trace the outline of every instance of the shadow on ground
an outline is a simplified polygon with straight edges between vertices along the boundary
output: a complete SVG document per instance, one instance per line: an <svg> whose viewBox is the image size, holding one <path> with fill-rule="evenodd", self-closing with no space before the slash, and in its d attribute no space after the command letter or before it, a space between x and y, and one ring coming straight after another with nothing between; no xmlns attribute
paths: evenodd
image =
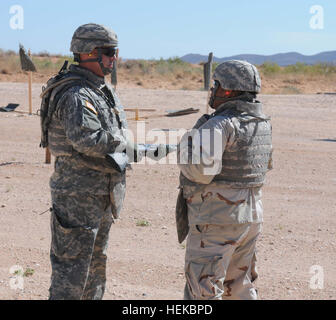
<svg viewBox="0 0 336 320"><path fill-rule="evenodd" d="M336 142L336 139L314 139L314 141L318 141L331 142Z"/></svg>

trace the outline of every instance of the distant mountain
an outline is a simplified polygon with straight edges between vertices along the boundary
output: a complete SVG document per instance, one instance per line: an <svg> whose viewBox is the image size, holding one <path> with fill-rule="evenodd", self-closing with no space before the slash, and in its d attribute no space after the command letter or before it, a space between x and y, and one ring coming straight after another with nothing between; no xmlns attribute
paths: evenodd
<svg viewBox="0 0 336 320"><path fill-rule="evenodd" d="M309 56L300 54L296 52L282 53L271 55L244 54L222 58L218 58L214 56L213 61L216 62L223 62L229 60L244 60L256 65L260 65L266 62L271 62L276 63L281 66L285 66L295 64L299 62L307 64L326 63L336 64L336 51L329 51ZM197 64L201 62L207 62L208 57L204 55L194 54L188 54L181 57L180 59L186 62Z"/></svg>

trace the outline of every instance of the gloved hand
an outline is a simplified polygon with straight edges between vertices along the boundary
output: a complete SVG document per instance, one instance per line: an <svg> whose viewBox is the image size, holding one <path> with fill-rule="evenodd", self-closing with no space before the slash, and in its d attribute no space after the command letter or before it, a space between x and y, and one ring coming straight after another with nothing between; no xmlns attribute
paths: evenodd
<svg viewBox="0 0 336 320"><path fill-rule="evenodd" d="M139 162L142 160L143 156L144 155L142 151L139 150L137 145L130 141L127 141L126 149L125 152L127 155L129 159L129 162Z"/></svg>
<svg viewBox="0 0 336 320"><path fill-rule="evenodd" d="M156 149L150 149L146 150L146 157L148 157L153 160L158 161L163 158L166 157L169 152L169 145L161 144L159 144Z"/></svg>

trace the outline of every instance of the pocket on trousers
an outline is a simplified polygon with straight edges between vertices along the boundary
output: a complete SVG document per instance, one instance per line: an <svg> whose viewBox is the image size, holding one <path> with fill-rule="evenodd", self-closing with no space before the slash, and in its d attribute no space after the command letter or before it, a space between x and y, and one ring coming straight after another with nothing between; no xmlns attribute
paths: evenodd
<svg viewBox="0 0 336 320"><path fill-rule="evenodd" d="M195 194L191 197L186 200L188 205L188 213L193 217L198 219L199 220L204 221L208 221L212 208L212 202L213 194L210 192L206 192L202 193L200 192Z"/></svg>
<svg viewBox="0 0 336 320"><path fill-rule="evenodd" d="M90 242L94 242L94 234L92 230L87 229L80 227L64 227L56 213L52 211L51 218L51 225L52 235L51 250L54 255L60 258L65 258L70 259L75 258L82 252L84 247L90 247Z"/></svg>
<svg viewBox="0 0 336 320"><path fill-rule="evenodd" d="M198 263L191 261L188 265L186 269L186 276L191 293L195 299L219 299L224 292L223 284L224 278L224 268L221 256L214 256L210 261L203 263Z"/></svg>
<svg viewBox="0 0 336 320"><path fill-rule="evenodd" d="M122 182L117 183L113 186L113 190L110 192L109 199L111 205L111 209L113 217L113 218L118 219L120 216L125 196L125 194L126 186L125 181L120 181Z"/></svg>

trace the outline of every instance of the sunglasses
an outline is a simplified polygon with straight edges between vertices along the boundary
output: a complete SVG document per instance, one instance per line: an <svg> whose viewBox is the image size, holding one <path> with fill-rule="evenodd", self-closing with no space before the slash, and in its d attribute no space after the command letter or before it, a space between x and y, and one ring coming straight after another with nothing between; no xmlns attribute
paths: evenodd
<svg viewBox="0 0 336 320"><path fill-rule="evenodd" d="M102 54L110 57L118 56L119 49L115 47L104 47L102 48L98 48Z"/></svg>

